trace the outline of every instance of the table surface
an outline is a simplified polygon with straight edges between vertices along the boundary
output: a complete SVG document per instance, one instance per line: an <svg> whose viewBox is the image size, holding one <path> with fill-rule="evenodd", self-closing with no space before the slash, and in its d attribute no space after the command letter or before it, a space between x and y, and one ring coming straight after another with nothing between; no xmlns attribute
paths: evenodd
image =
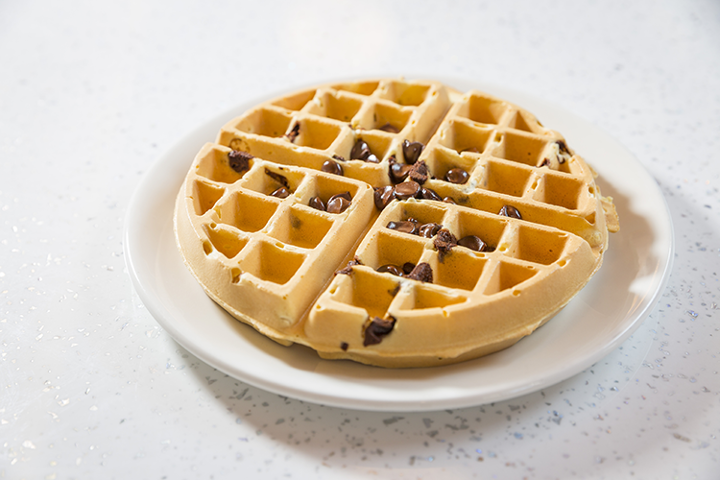
<svg viewBox="0 0 720 480"><path fill-rule="evenodd" d="M720 359L720 192L720 3L710 0L642 2L365 2L352 10L347 2L72 2L0 2L0 345L0 479L171 478L443 478L617 478L720 479ZM127 207L139 180L158 157L192 129L235 104L299 84L311 84L335 77L456 75L521 90L565 108L606 131L632 151L660 186L671 211L676 243L673 273L658 303L633 336L605 358L573 378L519 398L462 409L415 413L367 412L328 407L277 396L224 375L184 350L154 321L133 289L122 250Z"/></svg>

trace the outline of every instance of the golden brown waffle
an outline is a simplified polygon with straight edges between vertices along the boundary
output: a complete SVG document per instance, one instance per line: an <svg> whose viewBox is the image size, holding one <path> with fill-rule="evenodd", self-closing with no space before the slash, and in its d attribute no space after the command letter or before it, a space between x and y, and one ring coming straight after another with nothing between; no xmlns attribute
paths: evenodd
<svg viewBox="0 0 720 480"><path fill-rule="evenodd" d="M178 196L175 214L176 238L186 263L210 297L235 317L282 344L300 343L316 350L322 358L344 358L386 367L430 366L466 360L506 348L544 323L581 289L600 266L610 232L619 228L612 200L601 196L591 168L569 148L561 134L543 127L533 115L512 104L477 91L463 94L436 82L392 79L328 85L299 92L257 106L223 126L216 143L205 145L195 159Z"/></svg>

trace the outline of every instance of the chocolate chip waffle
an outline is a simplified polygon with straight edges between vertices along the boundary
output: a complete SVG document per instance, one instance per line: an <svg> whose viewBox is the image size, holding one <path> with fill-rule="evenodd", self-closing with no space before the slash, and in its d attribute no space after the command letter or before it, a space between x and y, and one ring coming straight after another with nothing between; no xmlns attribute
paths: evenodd
<svg viewBox="0 0 720 480"><path fill-rule="evenodd" d="M312 347L322 358L345 359L386 367L430 366L458 362L506 348L538 328L571 300L599 268L608 243L608 232L620 228L611 198L602 197L591 169L558 132L544 128L533 115L515 105L475 90L463 94L437 82L386 79L326 85L294 93L259 105L223 126L215 143L207 143L196 157L176 200L175 235L184 261L210 297L235 317L285 346L296 343Z"/></svg>

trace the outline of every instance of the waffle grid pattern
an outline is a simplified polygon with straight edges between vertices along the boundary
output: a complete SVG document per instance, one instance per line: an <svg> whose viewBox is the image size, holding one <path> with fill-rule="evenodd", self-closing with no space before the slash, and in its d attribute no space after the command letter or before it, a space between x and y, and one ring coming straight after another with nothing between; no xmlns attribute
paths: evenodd
<svg viewBox="0 0 720 480"><path fill-rule="evenodd" d="M453 353L417 353L432 343L433 328L411 350L395 344L404 341L399 319L405 321L404 329L421 328L429 322L481 312L483 305L509 296L521 297L524 287L555 276L582 251L585 283L599 266L607 240L605 216L591 169L568 148L560 134L544 128L532 114L502 100L474 91L463 95L436 83L383 80L325 86L304 91L265 103L224 125L215 144L207 144L198 155L185 184L187 217L201 242L202 254L185 253L186 261L211 296L235 316L282 343L304 343L328 358L351 358L368 363L390 366L410 366L489 352L469 346L451 335L447 338ZM392 163L412 163L403 155L403 141L420 142L425 147L415 161L426 164L429 177L422 186L455 203L417 199L393 201L380 213L373 202L373 189L397 183L389 173ZM387 228L388 222L410 220L441 225L457 238L476 234L492 248L481 253L456 245L447 256L438 252L433 240ZM374 317L397 320L396 332L378 345L363 345L361 332ZM433 273L432 283L376 271L385 264L399 265L428 263ZM350 206L338 214L310 207L314 196L325 202L344 191L350 193ZM222 267L214 270L227 286L211 288L196 265L203 258ZM354 146L362 139L375 157L370 161L351 158ZM245 169L233 168L228 157L233 150L252 155ZM522 220L497 214L507 204L521 211ZM458 168L467 174L464 182L449 181L448 172ZM348 274L332 274L352 257L357 263ZM546 320L547 315L519 328L523 336ZM409 361L383 361L383 355L394 356L396 350ZM556 312L571 296L544 307ZM275 190L285 186L289 196L277 199ZM241 301L233 288L246 290ZM328 174L327 163L341 168ZM490 337L499 348L508 345Z"/></svg>
<svg viewBox="0 0 720 480"><path fill-rule="evenodd" d="M377 235L359 247L356 257L361 263L353 269L371 278L360 288L376 290L371 294L353 291L349 296L336 289L331 298L352 298L350 304L364 309L374 316L385 318L390 311L417 310L441 308L460 303L482 303L482 296L489 296L514 287L529 279L556 261L563 265L563 255L567 242L573 250L579 240L570 238L569 234L550 229L539 229L527 226L518 221L444 205L431 209L413 202L405 204L398 203L384 213L377 223ZM397 231L381 226L390 222L415 218L422 223L440 223L458 238L468 235L476 235L497 246L492 252L479 253L461 246L454 247L452 254L441 258L431 239ZM402 265L407 262L414 264L429 263L434 276L432 283L408 282L409 288L400 289L401 279L393 279L394 284L385 284L381 278L391 274L377 272L378 268L386 264ZM372 301L363 304L361 298L374 299L384 297L390 292L391 301L378 304ZM539 244L549 247L545 249L534 248ZM355 282L351 288L359 289ZM531 243L529 237L536 237Z"/></svg>

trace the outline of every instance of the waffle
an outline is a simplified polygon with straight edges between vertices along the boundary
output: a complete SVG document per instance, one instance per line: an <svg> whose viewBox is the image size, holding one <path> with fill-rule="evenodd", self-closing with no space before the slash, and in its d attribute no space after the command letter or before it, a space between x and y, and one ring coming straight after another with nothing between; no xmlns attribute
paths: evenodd
<svg viewBox="0 0 720 480"><path fill-rule="evenodd" d="M479 91L461 93L438 82L384 79L332 84L308 89L263 103L225 124L215 142L204 145L194 160L177 198L175 213L176 239L185 262L209 296L232 315L282 345L300 344L313 348L322 358L351 360L384 367L439 366L478 357L510 346L546 322L579 292L601 265L610 232L620 228L612 199L601 196L593 171L558 132L544 128L533 115L517 106Z"/></svg>

